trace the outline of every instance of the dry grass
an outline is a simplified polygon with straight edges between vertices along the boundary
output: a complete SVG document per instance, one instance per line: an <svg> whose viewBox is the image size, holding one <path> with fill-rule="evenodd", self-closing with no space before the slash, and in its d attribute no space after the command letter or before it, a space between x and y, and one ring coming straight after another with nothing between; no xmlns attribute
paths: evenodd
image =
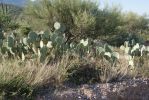
<svg viewBox="0 0 149 100"><path fill-rule="evenodd" d="M64 55L61 60L56 62L57 63L51 63L47 65L45 64L41 64L36 61L34 61L30 60L25 62L21 62L17 60L13 60L7 61L9 60L3 60L0 65L0 74L1 80L6 81L10 80L17 76L22 76L25 80L26 83L31 85L32 86L39 86L45 84L50 83L49 80L52 82L51 80L57 80L56 84L57 83L60 83L65 80L65 79L67 76L68 75L67 70L74 66L76 64L80 65L79 66L87 64L89 65L93 65L97 68L101 70L101 72L100 76L102 80L105 80L105 82L112 79L112 77L119 77L119 79L121 79L126 76L129 75L133 74L131 70L128 65L128 61L122 57L120 57L119 61L112 65L106 60L101 59L89 58L80 61L80 59L78 58L70 59L69 55Z"/></svg>
<svg viewBox="0 0 149 100"><path fill-rule="evenodd" d="M103 82L101 83L120 81L124 79L135 77L138 75L138 71L142 76L149 76L147 73L148 73L149 67L149 61L147 58L143 58L142 67L136 67L132 69L128 66L128 62L123 55L121 55L119 60L113 64L112 64L108 61L105 59L98 58L98 57L94 58L90 56L88 57L80 58L76 55L72 57L70 54L65 54L67 55L62 56L62 58L54 62L50 62L47 64L42 64L35 60L28 60L24 62L22 62L16 59L10 60L1 60L0 63L0 91L4 91L10 87L15 85L19 86L17 87L18 91L14 92L18 92L20 90L19 89L23 87L22 84L28 87L24 87L26 88L30 87L32 88L28 91L30 92L43 86L50 85L58 86L62 84L68 80L66 79L71 78L72 78L74 82L78 83L79 80L80 84L84 83L101 82ZM141 60L137 59L135 64L139 65L140 61ZM70 75L75 75L70 77L69 77ZM13 90L9 90L10 93ZM8 87L4 88L6 87L4 86L10 86ZM13 82L16 81L15 83Z"/></svg>
<svg viewBox="0 0 149 100"><path fill-rule="evenodd" d="M134 58L134 67L132 68L128 67L127 70L128 68L128 72L129 72L131 77L142 77L149 78L149 72L148 74L149 70L149 56L147 54L143 54L145 55L138 57L140 56L137 57L136 55ZM120 56L121 65L120 65L122 69L127 67L128 65L128 60L126 60L124 52L118 48L114 48L115 51L120 52L118 53L122 56Z"/></svg>
<svg viewBox="0 0 149 100"><path fill-rule="evenodd" d="M140 76L140 77L149 78L149 56L145 55L141 57L136 57L134 61L135 62L135 66L136 74Z"/></svg>
<svg viewBox="0 0 149 100"><path fill-rule="evenodd" d="M100 59L96 60L96 64L95 62L97 68L100 70L99 77L100 81L103 83L116 81L120 81L124 79L129 78L131 75L132 77L133 71L131 71L131 69L128 65L128 63L126 59L122 59L120 58L119 60L112 64L106 60L102 60Z"/></svg>
<svg viewBox="0 0 149 100"><path fill-rule="evenodd" d="M71 61L69 60L69 56L65 55L67 56L63 56L61 60L59 62L52 64L47 65L45 64L41 64L35 61L31 61L21 62L17 60L13 60L7 61L9 60L3 60L1 64L0 65L0 77L1 82L6 82L18 76L20 76L24 79L26 83L32 86L39 86L45 84L46 84L52 79L59 80L57 81L62 82L67 74L67 70L75 61L76 60Z"/></svg>
<svg viewBox="0 0 149 100"><path fill-rule="evenodd" d="M84 83L84 79L85 81L85 82L89 83L96 82L102 83L113 82L120 81L124 79L131 78L135 76L136 72L135 70L131 70L133 69L129 66L128 65L128 61L124 58L121 56L119 60L114 63L112 63L107 60L103 58L97 58L99 57L94 58L90 56L87 57L83 59L80 59L80 63L79 61L78 65L74 65L77 67L72 69L71 70L70 75L71 73L71 77L73 80L73 82L79 84Z"/></svg>
<svg viewBox="0 0 149 100"><path fill-rule="evenodd" d="M70 60L69 56L68 55L64 55L66 56L63 56L61 60L60 59L57 63L49 64L41 64L36 61L30 60L25 62L21 62L21 61L15 59L13 60L5 60L1 61L0 68L0 91L2 92L6 91L10 93L12 93L12 91L18 93L23 86L23 90L24 89L23 85L27 86L25 88L31 88L26 92L33 92L34 89L37 89L44 86L48 85L52 85L54 86L59 85L65 81L65 78L67 78L67 72L68 68L69 68L77 61L75 60ZM15 88L12 88L12 90L11 91L9 87L13 87L17 86L16 87L17 90L13 90ZM27 94L30 95L30 94L31 93Z"/></svg>

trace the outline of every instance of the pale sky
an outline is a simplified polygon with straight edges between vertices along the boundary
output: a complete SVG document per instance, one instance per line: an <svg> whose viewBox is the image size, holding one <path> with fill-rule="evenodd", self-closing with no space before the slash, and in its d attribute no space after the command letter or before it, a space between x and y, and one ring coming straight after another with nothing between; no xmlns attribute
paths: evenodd
<svg viewBox="0 0 149 100"><path fill-rule="evenodd" d="M34 1L36 0L32 0L30 1Z"/></svg>
<svg viewBox="0 0 149 100"><path fill-rule="evenodd" d="M94 0L92 1L96 1L100 2L100 7L103 7L104 3L108 3L110 5L114 5L112 4L116 5L120 5L122 7L122 11L126 12L127 11L132 11L137 13L141 15L143 15L145 12L149 17L149 0ZM8 1L12 3L14 2L14 4L17 4L17 1L18 1L20 0L2 0L0 0L1 1L3 1L8 2ZM24 1L26 0L21 0L20 1L20 2ZM34 1L36 0L32 0L30 1ZM19 4L19 2L18 2L18 6Z"/></svg>
<svg viewBox="0 0 149 100"><path fill-rule="evenodd" d="M149 14L149 0L99 0L101 5L103 6L104 2L108 2L110 5L114 5L112 4L117 5L121 5L123 11L132 11L137 13L141 15L143 15L145 12L148 16Z"/></svg>

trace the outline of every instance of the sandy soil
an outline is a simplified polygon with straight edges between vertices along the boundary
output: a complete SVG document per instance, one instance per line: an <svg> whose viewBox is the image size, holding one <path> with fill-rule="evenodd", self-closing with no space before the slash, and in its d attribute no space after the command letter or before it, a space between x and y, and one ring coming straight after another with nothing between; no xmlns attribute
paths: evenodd
<svg viewBox="0 0 149 100"><path fill-rule="evenodd" d="M97 84L88 85L86 84L79 86L75 87L65 86L65 88L62 88L58 90L50 92L51 89L50 88L45 91L42 92L44 93L40 93L40 95L35 99L38 100L149 100L149 79L145 79L139 78L140 79L127 80L120 82L113 83Z"/></svg>

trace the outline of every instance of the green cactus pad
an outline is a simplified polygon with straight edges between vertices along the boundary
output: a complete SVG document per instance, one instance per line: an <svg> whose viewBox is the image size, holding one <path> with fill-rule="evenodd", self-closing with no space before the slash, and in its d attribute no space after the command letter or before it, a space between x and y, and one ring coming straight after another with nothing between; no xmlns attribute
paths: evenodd
<svg viewBox="0 0 149 100"><path fill-rule="evenodd" d="M32 43L38 40L38 36L35 32L31 32L28 34L29 42L31 42Z"/></svg>
<svg viewBox="0 0 149 100"><path fill-rule="evenodd" d="M15 40L14 37L10 36L9 35L7 39L8 43L8 47L13 48L15 44Z"/></svg>
<svg viewBox="0 0 149 100"><path fill-rule="evenodd" d="M0 39L0 49L3 45L3 41L4 40Z"/></svg>

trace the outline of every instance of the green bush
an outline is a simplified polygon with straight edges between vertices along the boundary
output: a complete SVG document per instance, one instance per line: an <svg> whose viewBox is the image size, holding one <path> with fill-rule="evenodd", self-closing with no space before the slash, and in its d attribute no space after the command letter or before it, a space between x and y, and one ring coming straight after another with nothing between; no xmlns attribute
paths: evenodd
<svg viewBox="0 0 149 100"><path fill-rule="evenodd" d="M42 28L43 27L49 26L51 29L52 31L53 27L53 24L57 21L65 25L66 29L65 34L66 32L66 35L70 40L82 37L86 37L86 36L91 34L95 28L95 15L98 9L98 5L94 2L92 2L89 0L51 0L38 0L34 3L30 3L26 9L25 11L25 15L30 16L28 20L28 21L33 22L37 21L40 23L36 24L32 23L32 26L37 30ZM43 24L44 22L44 26L41 27L41 23ZM29 19L33 18L32 19L32 20ZM40 27L37 26L40 25Z"/></svg>
<svg viewBox="0 0 149 100"><path fill-rule="evenodd" d="M32 25L33 28L37 29L37 30L42 28L41 26L41 24L45 24L43 25L42 25L45 29L46 26L49 26L53 31L53 24L57 21L63 24L65 27L66 28L65 33L68 39L68 41L78 40L81 38L91 37L92 38L98 38L102 35L107 36L110 34L115 34L116 30L117 32L117 27L121 25L122 23L120 18L122 17L120 16L121 12L119 8L115 7L114 8L110 7L108 8L104 8L104 10L99 9L99 5L95 2L90 0L53 0L55 1L49 0L42 0L44 1L36 0L38 1L29 4L25 11L25 15L31 17L28 17L27 21L29 21ZM40 22L38 23L31 23L32 21L35 22Z"/></svg>
<svg viewBox="0 0 149 100"><path fill-rule="evenodd" d="M26 26L27 27L23 26L21 28L20 26L20 31L21 35L26 36L28 35L31 30L31 28Z"/></svg>
<svg viewBox="0 0 149 100"><path fill-rule="evenodd" d="M5 31L15 30L15 29L19 28L19 24L17 23L17 19L19 16L22 10L22 9L23 8L19 7L9 4L1 3L0 6L1 10L0 8L0 28L1 28Z"/></svg>
<svg viewBox="0 0 149 100"><path fill-rule="evenodd" d="M114 36L111 38L107 40L108 44L119 47L122 45L123 45L124 42L127 41L131 42L133 40L137 43L144 43L144 40L139 34L135 33L137 34L129 33L120 33L122 34L117 34L119 35Z"/></svg>
<svg viewBox="0 0 149 100"><path fill-rule="evenodd" d="M26 8L25 9L24 15L26 16L26 21L29 22L32 27L36 30L41 30L46 28L51 30L52 32L53 30L53 24L57 21L64 25L66 29L64 33L65 33L67 38L68 38L68 41L78 40L81 38L89 37L98 39L96 38L104 39L102 38L108 39L114 35L118 35L122 33L144 34L148 32L148 26L149 20L144 17L146 16L140 16L134 13L122 13L120 8L116 6L110 7L111 6L106 6L102 9L98 8L101 6L96 3L96 2L89 0L38 0L34 2L30 2Z"/></svg>

